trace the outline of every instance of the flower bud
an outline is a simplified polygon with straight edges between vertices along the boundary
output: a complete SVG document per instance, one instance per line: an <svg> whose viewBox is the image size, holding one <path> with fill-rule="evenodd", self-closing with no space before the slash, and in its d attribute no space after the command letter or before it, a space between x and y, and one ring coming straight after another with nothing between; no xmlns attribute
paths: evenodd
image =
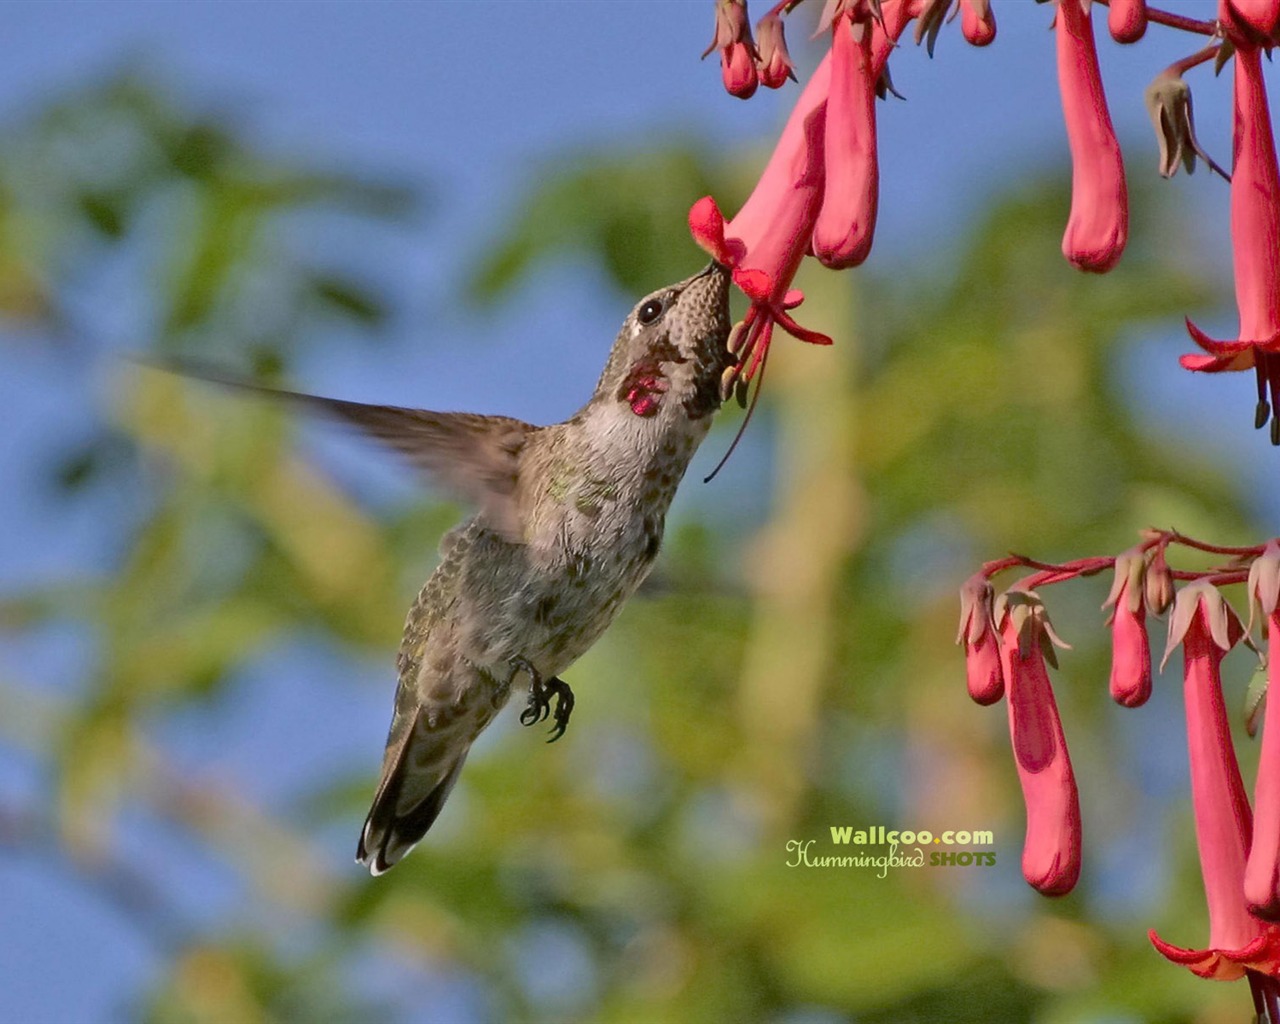
<svg viewBox="0 0 1280 1024"><path fill-rule="evenodd" d="M1144 36L1147 26L1146 0L1111 0L1108 15L1108 27L1113 39L1118 43L1129 44L1136 42Z"/></svg>
<svg viewBox="0 0 1280 1024"><path fill-rule="evenodd" d="M990 5L990 0L960 0L961 24L962 33L967 42L976 47L984 47L993 42L996 36L996 25L994 15Z"/></svg>
<svg viewBox="0 0 1280 1024"><path fill-rule="evenodd" d="M783 23L780 14L773 13L760 20L756 27L759 65L759 81L768 88L775 89L779 88L789 79L795 81L794 66L786 46Z"/></svg>

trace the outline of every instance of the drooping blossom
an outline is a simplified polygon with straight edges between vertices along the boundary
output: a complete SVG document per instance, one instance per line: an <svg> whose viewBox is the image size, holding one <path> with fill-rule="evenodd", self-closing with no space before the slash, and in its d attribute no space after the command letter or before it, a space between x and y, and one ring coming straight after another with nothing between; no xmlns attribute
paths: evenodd
<svg viewBox="0 0 1280 1024"><path fill-rule="evenodd" d="M961 588L961 615L956 644L963 644L965 649L968 690L972 699L980 705L989 705L1001 700L1005 690L1000 648L1000 639L993 616L994 588L982 574L975 574Z"/></svg>
<svg viewBox="0 0 1280 1024"><path fill-rule="evenodd" d="M877 213L879 184L875 112L877 76L873 68L871 24L840 12L832 22L831 69L823 145L825 178L822 202L812 235L812 251L820 262L834 269L844 269L863 263L871 251Z"/></svg>
<svg viewBox="0 0 1280 1024"><path fill-rule="evenodd" d="M1210 935L1206 949L1188 949L1171 945L1150 931L1150 939L1160 953L1201 977L1219 980L1237 980L1249 972L1257 990L1260 975L1270 976L1270 987L1280 972L1280 928L1266 923L1250 912L1244 892L1245 866L1252 838L1252 816L1233 747L1221 686L1220 665L1224 656L1245 633L1239 621L1213 584L1199 579L1179 591L1171 618L1166 658L1180 642L1184 652L1184 685L1192 795L1198 848L1209 913Z"/></svg>
<svg viewBox="0 0 1280 1024"><path fill-rule="evenodd" d="M962 34L968 43L977 47L985 47L996 39L996 22L989 0L960 0L961 26Z"/></svg>
<svg viewBox="0 0 1280 1024"><path fill-rule="evenodd" d="M1268 692L1263 726L1262 749L1255 790L1255 817L1251 845L1244 876L1244 893L1248 906L1253 913L1270 921L1280 920L1280 547L1274 539L1251 565L1248 586L1252 609L1261 615L1267 638L1267 664Z"/></svg>
<svg viewBox="0 0 1280 1024"><path fill-rule="evenodd" d="M1142 38L1145 33L1148 21L1146 0L1110 0L1108 15L1108 28L1113 39L1118 43L1127 44L1135 43Z"/></svg>
<svg viewBox="0 0 1280 1024"><path fill-rule="evenodd" d="M1260 42L1274 37L1280 20L1280 0L1226 0L1227 11L1220 14L1224 21L1234 22L1237 30L1242 23L1259 36L1254 42Z"/></svg>
<svg viewBox="0 0 1280 1024"><path fill-rule="evenodd" d="M746 0L717 0L715 30L712 42L703 53L704 58L716 49L720 51L723 83L727 91L738 98L747 99L756 91L758 80L755 45L752 39Z"/></svg>
<svg viewBox="0 0 1280 1024"><path fill-rule="evenodd" d="M1215 372L1255 369L1258 400L1255 422L1261 428L1271 417L1271 443L1280 445L1280 417L1272 418L1272 409L1280 409L1280 180L1259 47L1237 42L1235 54L1233 156L1230 213L1235 286L1240 326L1236 341L1213 340L1188 320L1186 325L1195 343L1207 353L1182 355L1180 365L1192 371Z"/></svg>
<svg viewBox="0 0 1280 1024"><path fill-rule="evenodd" d="M774 11L762 18L756 27L759 81L769 89L778 89L789 79L795 82L794 66L786 46L783 22L780 13Z"/></svg>
<svg viewBox="0 0 1280 1024"><path fill-rule="evenodd" d="M726 222L712 197L701 198L690 210L689 223L694 239L716 259L734 269L734 280L753 301L738 340L739 362L726 374L725 391L730 392L739 376L749 381L763 361L775 322L797 337L815 343L830 344L830 338L799 327L789 313L803 298L789 286L811 242L813 228L821 203L824 181L823 140L831 58L829 54L814 72L795 105L775 150L750 197L734 219Z"/></svg>
<svg viewBox="0 0 1280 1024"><path fill-rule="evenodd" d="M814 231L827 189L826 142L828 100L831 92L833 55L828 52L813 73L795 105L772 156L751 195L736 216L727 222L710 196L696 202L688 220L695 240L718 260L734 269L734 280L753 302L733 340L738 362L726 371L721 392L726 397L761 371L775 324L799 339L816 344L831 344L830 337L800 327L789 313L804 297L790 285L801 262L814 245ZM886 0L877 7L859 0L848 5L863 26L870 25L870 57L866 80L879 83L887 61L917 7L902 0ZM843 2L828 6L833 18L842 13Z"/></svg>
<svg viewBox="0 0 1280 1024"><path fill-rule="evenodd" d="M1072 160L1072 196L1070 216L1063 239L1063 253L1072 264L1083 270L1102 273L1111 269L1119 259L1127 242L1128 208L1123 162L1108 111L1098 65L1091 20L1082 0L1059 0L1055 25L1059 83Z"/></svg>
<svg viewBox="0 0 1280 1024"><path fill-rule="evenodd" d="M1027 823L1022 862L1023 876L1036 889L1049 897L1069 893L1078 879L1081 862L1081 823L1078 792L1045 661L1056 664L1053 645L1065 646L1053 632L1042 602L1033 591L1012 589L999 597L993 611L1000 630L1002 667L1007 689L1011 742L1026 807Z"/></svg>
<svg viewBox="0 0 1280 1024"><path fill-rule="evenodd" d="M1146 556L1140 548L1136 548L1116 557L1114 583L1104 607L1114 608L1108 623L1112 632L1112 660L1109 688L1113 700L1126 707L1138 707L1146 702L1152 691L1152 672L1149 640L1146 628L1145 593Z"/></svg>

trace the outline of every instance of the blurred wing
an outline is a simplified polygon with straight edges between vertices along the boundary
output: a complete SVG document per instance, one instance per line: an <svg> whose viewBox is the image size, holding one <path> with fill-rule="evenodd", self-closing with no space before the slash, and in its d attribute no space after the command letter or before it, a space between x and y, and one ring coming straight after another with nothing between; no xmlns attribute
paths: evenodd
<svg viewBox="0 0 1280 1024"><path fill-rule="evenodd" d="M163 369L215 383L262 394L307 407L357 427L405 456L415 467L461 497L477 505L485 515L489 526L510 542L522 542L523 538L514 496L519 471L520 455L528 436L536 427L513 418L466 413L438 412L390 406L365 404L265 387L244 378L184 361L161 365Z"/></svg>

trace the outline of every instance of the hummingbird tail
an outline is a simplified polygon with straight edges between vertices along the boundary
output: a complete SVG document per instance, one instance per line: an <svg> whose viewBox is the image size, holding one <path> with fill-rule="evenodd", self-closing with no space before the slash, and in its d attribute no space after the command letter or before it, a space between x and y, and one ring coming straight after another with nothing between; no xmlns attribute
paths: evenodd
<svg viewBox="0 0 1280 1024"><path fill-rule="evenodd" d="M464 749L440 781L419 801L403 814L399 810L409 767L405 758L410 744L406 744L401 756L383 779L363 828L357 850L357 862L367 867L374 876L382 875L408 854L425 835L436 819L455 784L465 762L468 750Z"/></svg>

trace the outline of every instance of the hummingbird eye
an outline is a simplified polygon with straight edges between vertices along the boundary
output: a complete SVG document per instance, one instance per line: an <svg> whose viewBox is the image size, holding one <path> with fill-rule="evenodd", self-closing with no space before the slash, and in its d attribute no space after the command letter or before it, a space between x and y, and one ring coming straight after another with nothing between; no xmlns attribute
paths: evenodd
<svg viewBox="0 0 1280 1024"><path fill-rule="evenodd" d="M663 301L659 299L650 299L642 305L638 312L637 317L641 324L648 325L653 323L661 316L665 309L665 305Z"/></svg>

